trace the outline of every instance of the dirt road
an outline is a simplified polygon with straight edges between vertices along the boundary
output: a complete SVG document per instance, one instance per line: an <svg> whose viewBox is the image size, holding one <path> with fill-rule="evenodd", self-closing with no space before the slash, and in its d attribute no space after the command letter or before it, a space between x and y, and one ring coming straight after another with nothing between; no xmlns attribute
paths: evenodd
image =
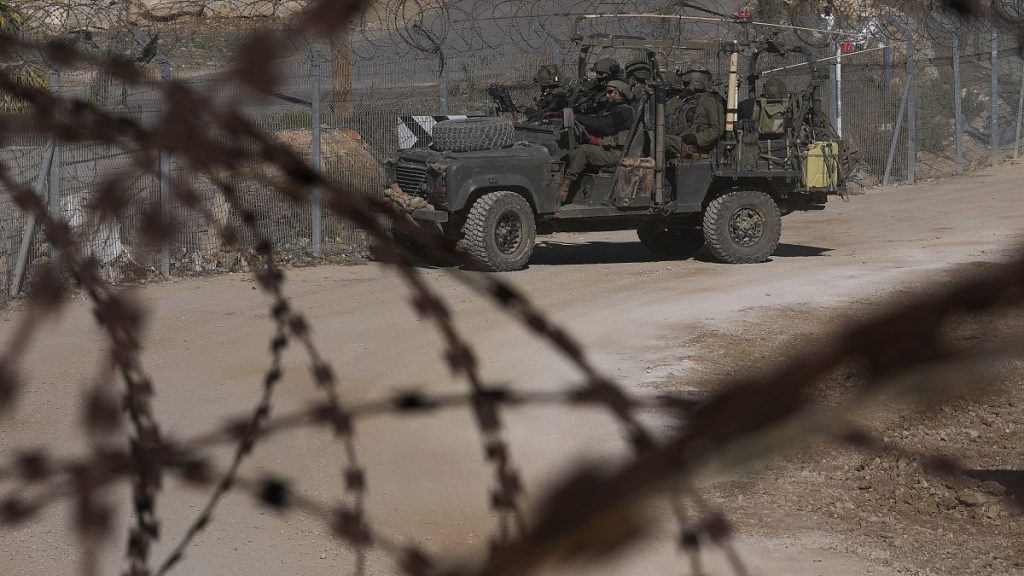
<svg viewBox="0 0 1024 576"><path fill-rule="evenodd" d="M712 386L708 382L751 365L751 359L785 352L788 342L805 342L808 335L827 334L837 317L847 317L905 286L941 281L953 265L1006 259L1024 221L1024 167L1009 166L961 179L876 191L831 204L826 212L787 216L778 255L763 265L729 266L702 260L658 261L641 247L631 232L559 235L542 239L529 269L507 276L584 343L603 370L638 394ZM156 411L166 434L183 440L250 409L258 398L271 330L266 302L247 276L235 275L147 286L139 295L152 306L144 360L156 383ZM405 419L382 417L357 424L359 458L368 471L368 512L374 528L401 541L415 541L445 558L476 558L495 529L487 504L491 473L484 464L477 432L465 411L450 411ZM384 266L373 265L290 270L286 289L294 304L309 315L317 341L338 372L344 402L365 402L407 389L462 391L466 384L452 380L440 357L439 336L410 310L408 290ZM785 467L709 487L741 521L737 549L756 574L827 575L893 574L927 570L956 574L918 560L881 540L858 539L849 533L871 529L852 522L824 521L821 509L797 505L766 508L763 496L785 491ZM14 413L0 421L0 449L6 461L19 450L40 445L67 456L85 449L79 424L83 389L97 371L105 345L81 299L34 341L23 374L27 386ZM232 494L214 516L210 530L188 549L181 574L333 574L350 569L352 556L315 517L296 513L281 517L250 504L246 496ZM575 383L575 371L482 299L454 282L444 270L422 270L428 280L454 307L456 319L477 346L485 378L527 390L556 390ZM506 431L531 499L564 469L586 459L610 460L626 453L626 445L611 419L600 412L551 407L509 412ZM269 474L291 478L297 488L325 505L343 499L341 449L324 430L287 433L259 446L244 472L249 478ZM37 521L0 535L0 574L71 574L81 558L67 523L68 506L54 506ZM161 559L202 506L205 496L169 480L158 506L164 529L154 556ZM686 567L674 551L669 522L662 537L600 572L612 574L683 573ZM274 409L277 415L296 410L319 398L301 353L291 351ZM118 490L120 530L103 559L105 573L115 573L122 554L128 494ZM801 473L835 465L837 456L810 452ZM390 563L376 555L370 558L370 574L392 574ZM722 553L711 552L705 560L718 573L728 573ZM10 312L1 327L8 340L19 313Z"/></svg>

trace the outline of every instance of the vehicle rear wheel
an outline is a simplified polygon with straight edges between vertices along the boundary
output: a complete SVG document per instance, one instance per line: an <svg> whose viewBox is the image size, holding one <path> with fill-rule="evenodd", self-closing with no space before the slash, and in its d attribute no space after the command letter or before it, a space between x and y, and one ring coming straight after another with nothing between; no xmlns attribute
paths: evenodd
<svg viewBox="0 0 1024 576"><path fill-rule="evenodd" d="M709 250L716 259L728 263L758 263L766 261L774 252L778 245L781 234L781 214L777 205L769 195L760 191L747 190L726 193L712 200L704 212L703 224L704 236Z"/></svg>
<svg viewBox="0 0 1024 576"><path fill-rule="evenodd" d="M642 245L652 252L661 257L669 259L683 259L691 257L704 246L705 240L699 229L684 229L674 228L665 224L651 223L645 223L637 228L637 235Z"/></svg>
<svg viewBox="0 0 1024 576"><path fill-rule="evenodd" d="M489 193L477 199L470 209L464 226L462 242L466 252L486 269L494 271L506 271L517 270L525 267L532 253L536 236L536 226L532 210L529 204L522 196L510 191L499 191Z"/></svg>

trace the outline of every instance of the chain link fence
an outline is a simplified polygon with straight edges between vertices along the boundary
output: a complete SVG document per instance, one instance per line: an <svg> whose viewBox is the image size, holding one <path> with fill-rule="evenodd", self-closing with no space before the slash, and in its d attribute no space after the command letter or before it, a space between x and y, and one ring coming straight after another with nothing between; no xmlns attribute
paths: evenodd
<svg viewBox="0 0 1024 576"><path fill-rule="evenodd" d="M567 82L578 80L574 34L612 33L661 38L733 40L746 33L809 45L831 77L824 89L830 112L853 156L849 178L862 186L943 177L997 163L1018 153L1023 64L1013 36L979 24L966 25L946 15L886 13L873 16L870 35L830 31L836 23L787 17L740 26L731 18L683 14L665 2L639 0L615 7L553 2L498 3L468 2L377 3L343 37L315 45L280 25L277 40L282 48L279 89L262 95L223 79L228 57L256 24L222 19L121 30L61 36L67 42L119 51L144 63L154 79L147 84L122 85L89 69L64 69L36 60L58 94L90 101L144 124L159 122L170 87L183 84L222 110L234 110L309 160L332 179L367 196L378 194L385 185L381 163L398 148L429 144L429 129L439 116L493 114L486 88L493 83L505 84L517 105L528 106L536 91L531 78L540 65L558 63ZM240 217L215 194L217 184L187 171L175 157L128 154L108 146L55 144L51 162L48 139L28 134L0 149L0 159L24 182L35 182L81 238L110 281L236 269L244 264L238 253L224 249L208 219L163 199L176 180L188 181L205 196L216 224ZM271 192L277 175L258 165L237 168L259 176L237 191L287 263L352 259L364 253L366 240L315 205L292 204ZM18 292L32 268L56 256L31 233L32 225L6 197L0 201L0 304ZM90 212L91 200L106 178L128 178L134 195L117 224L102 223ZM728 63L723 53L670 52L669 67L704 67L713 72L718 91L725 91ZM763 60L763 69L784 79L792 92L809 80L807 67L789 59ZM178 225L174 241L156 247L145 241L147 221L166 210ZM579 19L589 12L617 13L662 12L681 18L630 17ZM606 54L626 61L630 53ZM147 173L155 162L165 169ZM715 4L710 13L728 8Z"/></svg>

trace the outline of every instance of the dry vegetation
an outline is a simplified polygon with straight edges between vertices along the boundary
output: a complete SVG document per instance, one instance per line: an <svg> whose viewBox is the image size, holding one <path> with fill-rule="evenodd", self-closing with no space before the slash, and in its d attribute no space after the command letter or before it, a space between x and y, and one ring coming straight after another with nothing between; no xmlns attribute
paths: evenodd
<svg viewBox="0 0 1024 576"><path fill-rule="evenodd" d="M418 576L436 573L438 562L416 545L396 543L370 525L364 505L368 481L354 439L365 416L382 412L401 414L459 405L471 412L492 477L492 506L502 521L487 562L455 571L461 574L522 575L550 562L565 562L614 550L640 536L647 521L638 502L668 494L692 500L695 492L678 489L708 467L740 465L750 453L774 454L813 439L830 438L871 456L863 464L836 474L827 487L871 510L902 514L905 505L922 515L960 514L980 522L1003 519L1002 507L990 515L990 503L1020 504L978 478L969 454L953 451L954 459L910 422L875 430L849 418L836 418L835 377L853 370L857 378L840 378L843 411L865 406L884 395L902 394L915 403L957 402L965 380L975 387L984 366L1001 365L1020 355L1019 338L987 338L964 346L990 318L1018 314L1024 302L1024 259L980 270L938 292L914 297L884 316L867 320L811 350L740 378L698 400L668 396L649 402L659 409L675 412L686 425L669 437L658 440L637 416L650 403L635 399L596 369L587 352L521 293L498 276L476 274L455 266L448 269L461 283L482 294L577 369L580 386L564 394L532 397L484 382L475 350L454 320L444 295L434 292L411 261L416 254L453 264L472 265L431 232L410 226L386 204L360 197L314 170L292 147L183 85L171 85L165 114L151 126L115 115L87 101L62 98L0 70L0 90L25 103L32 115L2 118L0 132L35 131L71 142L100 141L132 152L132 173L153 171L157 150L168 149L217 186L218 199L241 215L237 224L218 217L216 207L187 181L175 181L175 199L204 216L211 229L244 258L268 301L273 334L262 374L262 392L248 416L184 442L166 436L152 408L153 383L145 365L142 310L137 302L105 283L68 224L56 220L36 193L0 166L0 182L23 210L33 213L63 255L66 276L91 299L109 354L98 377L82 381L88 391L83 432L90 449L75 460L55 460L48 446L29 453L3 455L0 522L9 525L33 521L44 508L63 498L74 502L73 529L82 542L84 575L96 573L95 552L110 532L112 487L129 484L134 525L124 549L127 575L138 576L171 572L230 492L249 492L276 509L297 509L322 520L330 532L359 553L374 547L394 556L405 573ZM262 182L290 201L308 204L313 187L324 191L325 208L375 240L378 254L409 287L416 312L436 330L446 363L465 381L466 393L438 398L414 392L397 394L387 404L345 405L340 398L345 369L323 356L305 316L290 304L272 242L236 193L245 174L240 166L262 164L279 176ZM566 477L531 523L522 521L522 488L502 415L507 405L530 403L605 408L630 442L634 454L608 470L579 469ZM292 489L288 479L251 479L239 472L255 445L278 432L295 426L326 429L335 435L342 461L344 497L327 509ZM0 408L16 411L26 346L45 319L61 313L67 293L63 279L40 271L14 339L0 358ZM159 497L169 475L210 493L208 503L197 515L191 529L167 558L153 558L153 543L162 537ZM323 400L300 414L272 413L286 348L302 351ZM256 31L239 50L228 80L266 94L276 88L275 46L268 34ZM60 45L6 37L0 43L0 50L38 50L53 62L95 65L120 82L135 84L147 80L134 65ZM296 31L328 37L340 33L363 6L353 0L312 1L292 22ZM678 528L684 553L696 553L698 543L724 544L730 536L730 520L714 508L689 517L678 507ZM126 210L125 177L119 173L96 189L97 216L117 220ZM945 434L969 446L988 413L1000 414L1002 404L976 408L975 419ZM872 500L873 491L892 491L885 481L927 496L906 503ZM159 243L172 233L175 223L149 212L145 222L150 241ZM155 22L173 13L136 3L105 22L128 16ZM209 450L229 445L235 455L227 470L211 466ZM384 218L403 228L414 243L399 246L385 233ZM92 26L96 13L77 21L57 13L58 27ZM194 18L196 2L174 2L166 8ZM236 5L240 15L251 13L253 2ZM974 13L974 5L959 3L956 8ZM842 505L833 518L849 518ZM998 567L1014 560L1004 554Z"/></svg>

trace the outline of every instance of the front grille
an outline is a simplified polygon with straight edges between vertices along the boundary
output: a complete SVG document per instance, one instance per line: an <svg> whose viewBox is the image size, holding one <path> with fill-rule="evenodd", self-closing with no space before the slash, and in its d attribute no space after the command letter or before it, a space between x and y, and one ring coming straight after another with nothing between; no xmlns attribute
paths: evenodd
<svg viewBox="0 0 1024 576"><path fill-rule="evenodd" d="M418 164L397 164L394 178L404 192L411 195L419 195L419 189L424 182L426 177L427 169L426 165Z"/></svg>

